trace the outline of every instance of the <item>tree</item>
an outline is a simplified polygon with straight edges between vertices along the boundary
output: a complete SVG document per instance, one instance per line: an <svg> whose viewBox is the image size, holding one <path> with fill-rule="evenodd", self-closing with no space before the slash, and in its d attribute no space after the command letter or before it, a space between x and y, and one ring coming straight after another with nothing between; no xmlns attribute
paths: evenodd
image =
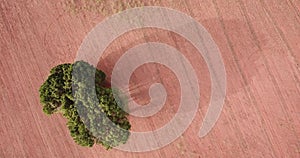
<svg viewBox="0 0 300 158"><path fill-rule="evenodd" d="M59 110L60 107L65 103L66 103L66 97L71 97L70 94L71 88L68 84L68 82L71 82L71 76L68 74L71 74L72 70L72 64L63 64L55 67L51 69L50 74L48 78L39 89L40 95L40 100L43 105L43 111L47 114L49 115Z"/></svg>
<svg viewBox="0 0 300 158"><path fill-rule="evenodd" d="M126 105L125 101L120 98L115 99L111 88L106 88L102 86L102 82L104 81L106 76L104 72L98 70L84 61L78 61L73 64L61 64L51 69L49 77L41 86L39 90L40 94L40 99L43 106L43 111L48 115L58 112L63 114L64 117L68 120L67 125L74 140L78 145L91 147L95 143L102 144L107 149L117 146L122 143L125 144L130 134L129 130L131 126L127 118L127 113L123 111L119 105L124 106ZM95 83L86 82L94 78Z"/></svg>

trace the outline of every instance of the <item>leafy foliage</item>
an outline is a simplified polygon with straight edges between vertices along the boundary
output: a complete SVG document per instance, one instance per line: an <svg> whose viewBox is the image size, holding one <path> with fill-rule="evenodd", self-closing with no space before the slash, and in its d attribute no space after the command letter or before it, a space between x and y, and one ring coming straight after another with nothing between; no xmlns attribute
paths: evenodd
<svg viewBox="0 0 300 158"><path fill-rule="evenodd" d="M69 75L72 71L72 65L70 64L63 64L55 67L49 72L51 73L48 78L39 89L41 102L43 105L43 110L45 113L49 115L57 111L59 107L65 103L66 103L66 97L71 97L71 86L67 84L71 81L71 75Z"/></svg>
<svg viewBox="0 0 300 158"><path fill-rule="evenodd" d="M50 115L56 112L62 113L64 117L68 119L67 125L74 140L78 145L92 147L95 142L102 145L107 149L114 147L126 142L130 134L128 130L131 128L130 124L126 116L126 114L119 105L126 106L125 102L120 98L115 99L112 92L112 89L103 87L101 84L105 79L105 74L101 71L96 69L87 63L82 61L78 61L73 64L62 64L55 67L50 71L50 75L48 78L39 89L41 102L43 106L44 113ZM95 82L94 83L90 82L93 77Z"/></svg>

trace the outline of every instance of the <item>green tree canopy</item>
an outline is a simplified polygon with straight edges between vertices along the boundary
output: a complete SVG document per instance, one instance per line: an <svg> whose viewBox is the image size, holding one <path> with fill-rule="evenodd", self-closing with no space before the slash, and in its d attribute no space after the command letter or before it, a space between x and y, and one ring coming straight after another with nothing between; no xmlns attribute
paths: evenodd
<svg viewBox="0 0 300 158"><path fill-rule="evenodd" d="M74 140L78 145L91 147L96 143L103 145L107 149L117 146L122 143L126 143L127 140L130 134L129 130L131 126L127 118L127 113L122 110L121 106L125 106L126 102L122 99L119 98L115 99L111 88L102 87L102 84L106 77L105 73L100 70L98 70L84 61L78 61L73 64L61 64L51 69L49 77L41 86L39 90L40 94L40 99L43 106L43 110L45 114L50 115L57 112L62 113L64 117L68 120L67 125ZM96 81L93 83L88 81Z"/></svg>

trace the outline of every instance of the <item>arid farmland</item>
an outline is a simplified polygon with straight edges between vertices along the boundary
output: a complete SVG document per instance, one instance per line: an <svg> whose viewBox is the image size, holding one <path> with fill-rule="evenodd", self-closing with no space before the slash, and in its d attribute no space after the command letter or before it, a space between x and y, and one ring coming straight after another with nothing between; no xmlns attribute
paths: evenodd
<svg viewBox="0 0 300 158"><path fill-rule="evenodd" d="M206 28L218 46L226 69L227 85L225 103L220 117L211 132L203 138L198 137L199 130L207 110L211 94L210 74L204 60L191 43L177 34L165 30L148 28L130 31L113 41L105 51L97 66L108 75L109 82L114 65L123 53L134 46L147 42L158 42L165 43L177 49L189 60L196 71L200 89L200 104L195 118L183 135L170 144L158 150L138 153L126 152L114 149L108 151L97 145L90 148L81 147L74 143L66 126L66 120L60 115L46 116L42 111L38 90L49 74L49 70L56 65L74 61L80 46L88 32L106 17L111 15L115 12L92 4L86 5L83 0L76 1L68 0L0 0L0 68L1 72L0 83L0 157L6 158L15 157L28 157L32 158L45 157L76 157L80 158L105 157L109 158L136 157L165 158L186 157L190 158L207 157L287 157L296 158L300 157L300 25L300 1L295 0L170 0L152 1L146 4L173 8L189 15L195 19ZM174 117L180 101L180 87L175 75L167 67L157 64L145 64L137 69L131 77L130 84L131 95L133 100L140 104L147 104L149 100L148 90L153 83L160 82L165 86L168 95L164 107L157 113L151 117L141 118L129 116L133 131L150 131L161 127Z"/></svg>

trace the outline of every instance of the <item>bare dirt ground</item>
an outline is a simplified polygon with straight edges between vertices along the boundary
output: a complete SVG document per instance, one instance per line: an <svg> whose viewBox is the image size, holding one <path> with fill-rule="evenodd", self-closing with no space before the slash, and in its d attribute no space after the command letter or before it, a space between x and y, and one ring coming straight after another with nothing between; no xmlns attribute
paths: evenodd
<svg viewBox="0 0 300 158"><path fill-rule="evenodd" d="M50 69L58 64L74 61L77 50L85 36L96 24L103 20L103 16L92 12L69 13L66 9L65 2L58 0L49 1L41 0L20 1L14 0L1 0L0 5L0 26L1 30L0 43L1 76L0 81L1 90L0 105L0 157L149 157L294 157L300 157L300 72L299 67L300 53L300 1L292 0L205 0L198 1L190 0L184 1L162 2L161 6L171 7L190 15L198 21L209 31L219 47L226 68L227 78L227 93L224 108L220 117L212 131L204 138L197 138L198 131L207 109L210 96L210 79L208 70L205 62L194 47L186 40L178 35L167 31L155 29L145 29L129 32L115 40L106 51L98 66L106 72L110 78L111 72L115 63L124 52L135 45L151 41L157 41L169 44L182 52L189 60L196 69L201 93L199 110L191 125L183 135L174 142L163 148L155 151L140 153L123 152L115 149L106 151L100 145L89 148L81 147L75 144L69 134L63 116L57 115L49 117L43 114L39 99L38 88L47 77ZM147 64L137 69L131 78L130 83L133 97L139 104L145 104L149 102L148 90L151 83L160 82L164 84L168 93L167 102L161 111L155 115L147 118L130 117L133 131L145 131L160 128L173 117L178 107L180 92L176 76L164 66L155 64Z"/></svg>

